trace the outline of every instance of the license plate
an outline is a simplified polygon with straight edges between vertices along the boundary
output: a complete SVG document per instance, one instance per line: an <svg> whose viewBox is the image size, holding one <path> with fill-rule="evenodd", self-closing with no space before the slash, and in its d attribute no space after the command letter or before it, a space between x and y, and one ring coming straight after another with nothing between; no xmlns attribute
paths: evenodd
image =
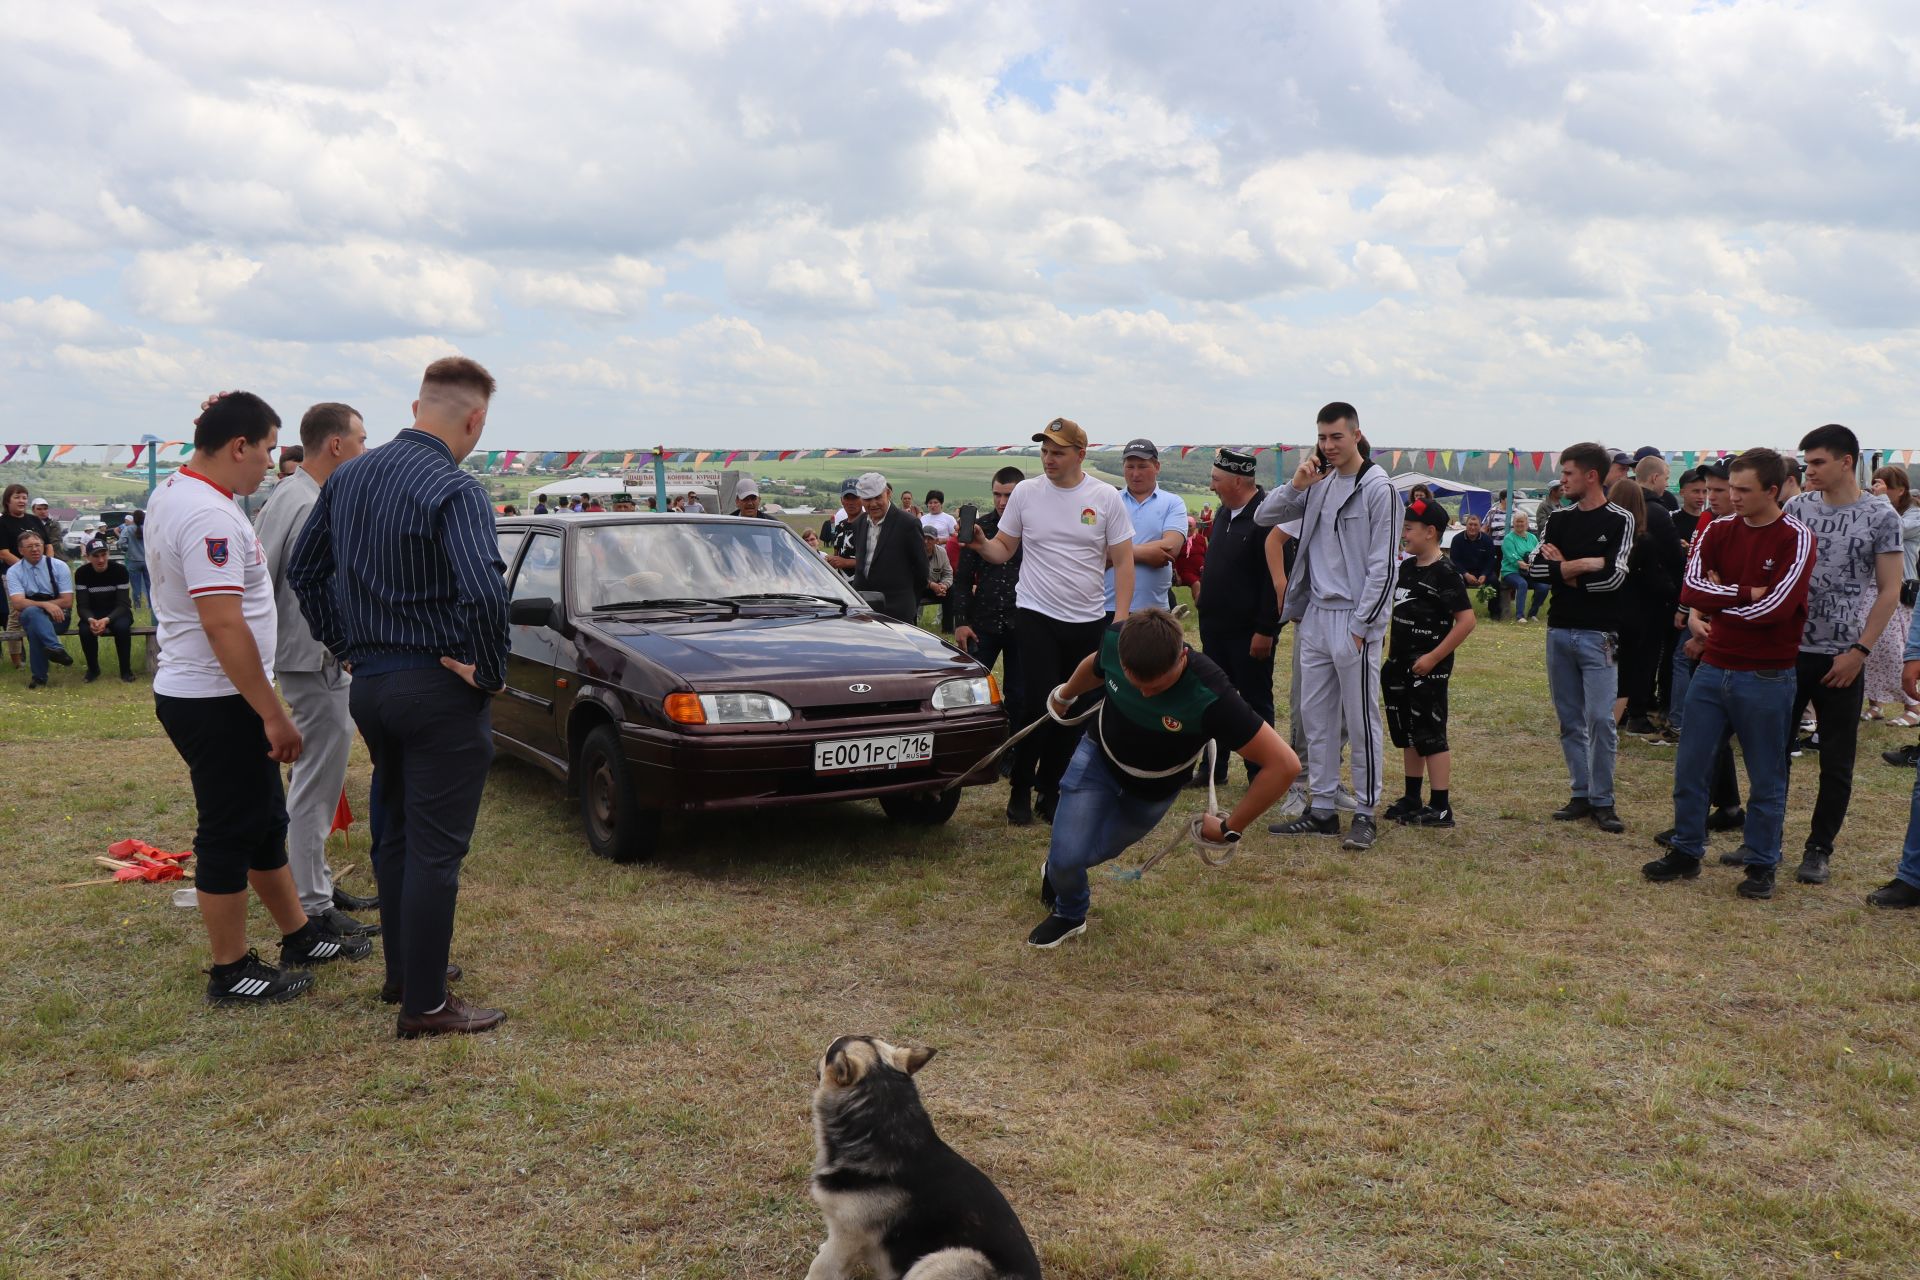
<svg viewBox="0 0 1920 1280"><path fill-rule="evenodd" d="M925 764L932 760L934 736L931 732L909 735L819 742L815 744L815 774L829 774L891 769L904 765Z"/></svg>

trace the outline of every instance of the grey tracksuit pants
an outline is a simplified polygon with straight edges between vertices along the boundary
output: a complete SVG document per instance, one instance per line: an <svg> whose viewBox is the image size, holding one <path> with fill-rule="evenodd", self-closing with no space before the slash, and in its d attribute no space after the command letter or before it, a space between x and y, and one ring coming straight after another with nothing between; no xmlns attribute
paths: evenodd
<svg viewBox="0 0 1920 1280"><path fill-rule="evenodd" d="M1308 772L1312 812L1319 817L1336 814L1343 736L1351 747L1351 786L1357 801L1357 813L1372 815L1379 804L1383 778L1383 714L1379 704L1379 670L1382 658L1381 638L1370 639L1362 649L1351 635L1353 610L1310 605L1299 623L1296 641L1301 676L1293 710L1303 725L1308 745Z"/></svg>
<svg viewBox="0 0 1920 1280"><path fill-rule="evenodd" d="M326 842L346 776L354 729L348 703L351 678L332 663L319 672L277 672L280 690L303 741L301 756L291 767L287 799L288 826L287 835L288 864L304 910L310 917L322 914L332 906L333 880L325 855Z"/></svg>

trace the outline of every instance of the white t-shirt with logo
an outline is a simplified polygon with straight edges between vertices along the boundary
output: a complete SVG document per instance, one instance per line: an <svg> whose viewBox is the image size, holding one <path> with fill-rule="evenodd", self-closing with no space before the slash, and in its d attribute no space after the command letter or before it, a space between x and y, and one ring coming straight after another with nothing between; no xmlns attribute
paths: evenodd
<svg viewBox="0 0 1920 1280"><path fill-rule="evenodd" d="M272 680L277 628L274 593L263 550L252 525L229 491L184 467L160 485L149 500L146 525L151 596L160 651L154 685L157 694L188 699L237 695L214 653L199 616L195 599L215 593L240 596L244 617L258 649L267 678Z"/></svg>
<svg viewBox="0 0 1920 1280"><path fill-rule="evenodd" d="M1133 527L1118 489L1112 485L1085 475L1074 489L1059 488L1044 476L1027 479L1016 485L997 529L1021 540L1022 558L1016 590L1016 605L1067 622L1097 621L1105 615L1105 571L1109 546L1132 543Z"/></svg>

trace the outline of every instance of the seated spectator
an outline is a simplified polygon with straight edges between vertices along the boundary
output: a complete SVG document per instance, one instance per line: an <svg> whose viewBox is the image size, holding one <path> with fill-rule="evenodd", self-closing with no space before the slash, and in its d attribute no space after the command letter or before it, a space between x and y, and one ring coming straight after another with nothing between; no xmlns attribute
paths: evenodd
<svg viewBox="0 0 1920 1280"><path fill-rule="evenodd" d="M125 568L110 561L108 543L98 537L87 544L85 561L73 575L78 623L77 630L86 664L85 682L91 683L100 677L99 638L111 634L115 645L121 680L128 683L133 681L130 657L131 651L132 605L129 573Z"/></svg>
<svg viewBox="0 0 1920 1280"><path fill-rule="evenodd" d="M1530 529L1530 522L1526 513L1515 513L1512 525L1501 540L1501 581L1512 593L1514 605L1514 622L1532 622L1548 598L1550 583L1528 579L1520 570L1520 566L1538 547L1539 539Z"/></svg>
<svg viewBox="0 0 1920 1280"><path fill-rule="evenodd" d="M1446 554L1468 591L1480 591L1487 604L1490 619L1497 620L1502 616L1499 577L1501 552L1496 540L1484 531L1479 516L1470 514L1466 517L1464 531L1454 537Z"/></svg>
<svg viewBox="0 0 1920 1280"><path fill-rule="evenodd" d="M7 570L6 585L11 613L27 637L30 678L29 689L46 687L50 663L71 667L72 659L57 637L67 629L74 596L72 574L64 562L45 553L45 542L38 533L23 533L15 549L19 559Z"/></svg>
<svg viewBox="0 0 1920 1280"><path fill-rule="evenodd" d="M923 535L928 564L927 596L932 600L943 600L949 593L953 580L953 568L944 546L931 530L926 530Z"/></svg>

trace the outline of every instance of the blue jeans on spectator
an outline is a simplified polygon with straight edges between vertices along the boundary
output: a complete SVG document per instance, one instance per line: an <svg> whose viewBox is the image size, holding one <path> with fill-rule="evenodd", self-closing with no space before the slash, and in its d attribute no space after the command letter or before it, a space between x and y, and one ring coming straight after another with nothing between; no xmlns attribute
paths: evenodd
<svg viewBox="0 0 1920 1280"><path fill-rule="evenodd" d="M1550 584L1529 579L1516 571L1505 576L1501 582L1514 593L1514 619L1537 616L1539 610L1549 597ZM1530 593L1531 597L1530 607L1527 602Z"/></svg>
<svg viewBox="0 0 1920 1280"><path fill-rule="evenodd" d="M1920 888L1920 771L1917 772L1911 799L1909 823L1904 841L1901 859L1895 874L1897 879L1915 888Z"/></svg>
<svg viewBox="0 0 1920 1280"><path fill-rule="evenodd" d="M1618 731L1612 714L1617 691L1617 640L1608 632L1550 627L1547 646L1547 672L1550 692L1560 727L1560 738L1570 781L1570 795L1575 799L1585 799L1595 808L1612 807Z"/></svg>
<svg viewBox="0 0 1920 1280"><path fill-rule="evenodd" d="M150 597L150 578L147 569L143 566L128 565L127 569L129 577L129 586L131 603L136 608L145 606Z"/></svg>
<svg viewBox="0 0 1920 1280"><path fill-rule="evenodd" d="M71 608L64 620L56 626L46 610L30 604L19 619L20 629L26 634L30 673L33 680L46 681L49 671L48 652L57 649L64 651L58 636L66 631L72 617Z"/></svg>
<svg viewBox="0 0 1920 1280"><path fill-rule="evenodd" d="M1061 780L1047 863L1047 874L1056 896L1053 914L1069 920L1084 920L1091 902L1087 869L1113 859L1151 832L1177 799L1177 791L1160 799L1148 799L1132 793L1123 778L1108 765L1092 734L1082 738Z"/></svg>
<svg viewBox="0 0 1920 1280"><path fill-rule="evenodd" d="M1676 735L1682 731L1689 686L1698 660L1689 658L1684 652L1684 640L1675 648L1671 669L1671 701L1667 717L1667 725Z"/></svg>
<svg viewBox="0 0 1920 1280"><path fill-rule="evenodd" d="M1779 864L1790 770L1787 750L1793 731L1791 720L1796 683L1796 668L1767 671L1729 670L1702 662L1692 674L1686 711L1687 730L1681 737L1675 764L1673 851L1698 859L1703 855L1715 760L1723 736L1729 729L1739 741L1750 784L1742 843L1750 850L1749 865L1771 867Z"/></svg>

